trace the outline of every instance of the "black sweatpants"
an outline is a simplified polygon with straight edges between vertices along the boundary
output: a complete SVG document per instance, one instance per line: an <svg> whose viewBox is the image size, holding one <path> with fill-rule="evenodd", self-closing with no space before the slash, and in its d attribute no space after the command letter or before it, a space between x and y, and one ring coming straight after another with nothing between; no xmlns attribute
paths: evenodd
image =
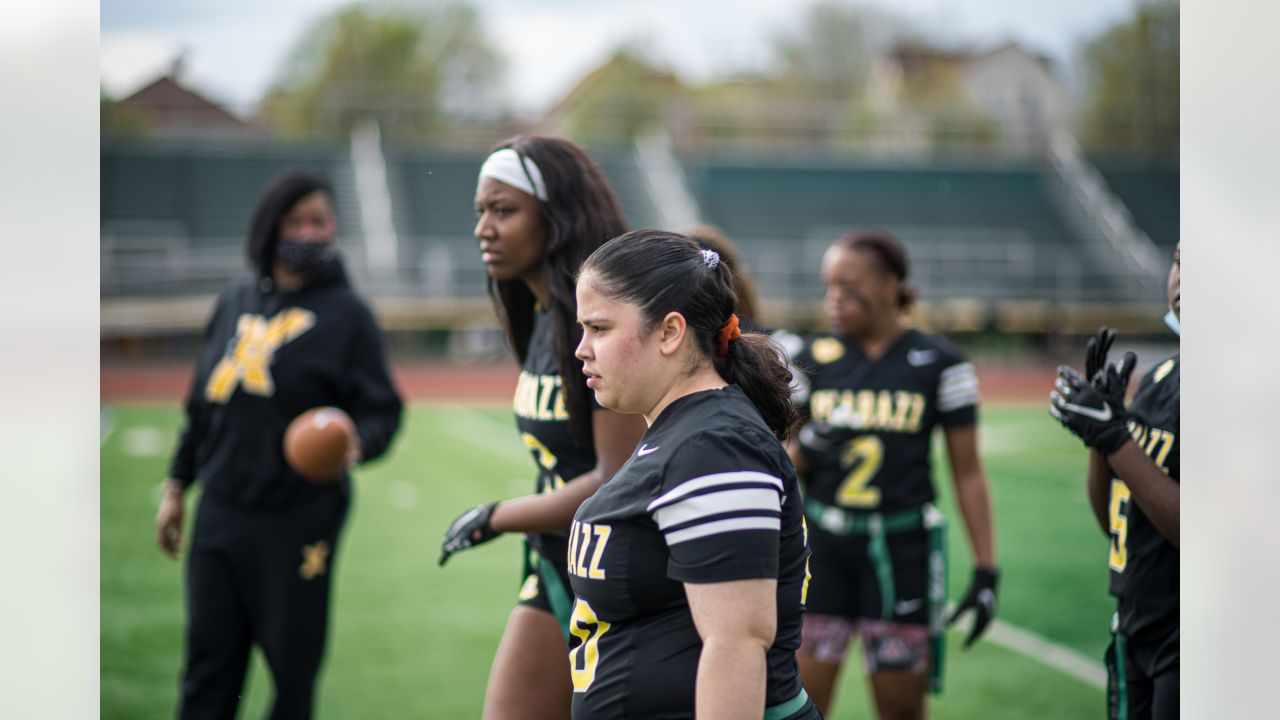
<svg viewBox="0 0 1280 720"><path fill-rule="evenodd" d="M348 506L347 496L335 490L279 512L257 512L238 509L204 497L199 504L187 567L187 622L186 653L178 718L234 718L243 686L252 644L261 646L275 683L276 697L269 717L275 720L311 717L316 681L324 652L334 554Z"/></svg>

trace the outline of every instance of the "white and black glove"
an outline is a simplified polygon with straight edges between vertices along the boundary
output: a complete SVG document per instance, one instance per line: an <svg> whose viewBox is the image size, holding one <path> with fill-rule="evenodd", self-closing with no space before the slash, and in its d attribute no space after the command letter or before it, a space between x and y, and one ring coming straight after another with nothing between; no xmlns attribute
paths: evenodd
<svg viewBox="0 0 1280 720"><path fill-rule="evenodd" d="M487 505L480 505L465 512L454 521L445 533L438 565L443 566L452 554L480 545L493 539L500 534L493 529L490 523L491 513L498 503L495 502Z"/></svg>
<svg viewBox="0 0 1280 720"><path fill-rule="evenodd" d="M1130 351L1119 366L1113 364L1098 372L1094 383L1088 382L1078 371L1066 366L1059 367L1054 391L1050 393L1051 405L1048 412L1083 441L1085 445L1109 457L1129 440L1128 415L1124 405L1124 397L1137 357Z"/></svg>
<svg viewBox="0 0 1280 720"><path fill-rule="evenodd" d="M972 627L963 645L966 649L973 645L986 630L995 616L997 605L996 591L1000 570L994 566L975 567L970 587L951 615L947 625L953 624L963 612L970 609L974 610L975 615Z"/></svg>

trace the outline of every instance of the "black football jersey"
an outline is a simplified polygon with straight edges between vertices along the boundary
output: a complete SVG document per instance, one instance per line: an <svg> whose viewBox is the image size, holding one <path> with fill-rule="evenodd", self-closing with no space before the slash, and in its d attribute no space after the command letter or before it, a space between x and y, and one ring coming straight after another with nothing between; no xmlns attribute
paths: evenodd
<svg viewBox="0 0 1280 720"><path fill-rule="evenodd" d="M554 320L548 311L537 310L526 358L521 369L513 404L517 427L538 468L535 492L542 493L550 492L595 467L597 460L593 444L573 438L561 388L562 381L554 344ZM544 556L558 563L564 560L568 533L546 533L528 536L532 546Z"/></svg>
<svg viewBox="0 0 1280 720"><path fill-rule="evenodd" d="M576 601L569 628L574 720L625 718L693 718L700 643L682 583L708 583L761 578L777 578L777 635L767 655L766 706L790 700L801 690L794 652L800 643L801 615L808 582L808 554L801 499L791 461L743 392L735 386L682 396L666 408L647 431L637 449L617 473L579 507L571 531L568 566Z"/></svg>
<svg viewBox="0 0 1280 720"><path fill-rule="evenodd" d="M1127 635L1133 635L1148 626L1178 615L1179 604L1179 552L1146 517L1125 483L1119 477L1111 480L1109 508L1111 539L1109 554L1110 591L1120 599L1120 629ZM1134 440L1154 462L1177 482L1180 476L1179 444L1180 418L1180 355L1176 354L1155 367L1143 376L1130 408L1130 429Z"/></svg>
<svg viewBox="0 0 1280 720"><path fill-rule="evenodd" d="M975 424L979 389L974 367L953 344L910 328L877 360L869 360L855 340L828 334L812 337L792 356L794 400L807 419L798 436L809 466L805 493L821 502L856 510L891 512L922 506L934 499L930 457L932 431L936 425L959 426Z"/></svg>

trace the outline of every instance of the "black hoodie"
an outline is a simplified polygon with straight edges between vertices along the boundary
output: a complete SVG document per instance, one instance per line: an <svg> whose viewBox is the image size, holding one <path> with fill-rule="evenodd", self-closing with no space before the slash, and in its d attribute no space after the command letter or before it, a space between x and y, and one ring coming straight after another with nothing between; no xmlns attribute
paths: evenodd
<svg viewBox="0 0 1280 720"><path fill-rule="evenodd" d="M328 485L307 482L285 464L282 446L284 431L294 417L315 406L336 406L347 412L355 422L367 462L384 454L399 426L402 403L389 375L381 334L370 310L351 288L339 260L334 261L297 291L279 291L268 277L254 277L225 290L217 300L186 402L186 421L169 475L186 487L199 477L208 497L245 509L275 510L326 492L349 492L349 477Z"/></svg>

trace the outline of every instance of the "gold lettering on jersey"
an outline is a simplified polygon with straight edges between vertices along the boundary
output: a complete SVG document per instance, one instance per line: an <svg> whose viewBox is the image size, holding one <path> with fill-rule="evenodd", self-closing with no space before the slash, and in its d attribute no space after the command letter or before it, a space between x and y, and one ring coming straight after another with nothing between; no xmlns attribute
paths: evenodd
<svg viewBox="0 0 1280 720"><path fill-rule="evenodd" d="M900 431L908 427L908 416L914 404L910 393L902 391L894 392L895 407L895 411L893 419L893 426L895 430Z"/></svg>
<svg viewBox="0 0 1280 720"><path fill-rule="evenodd" d="M810 410L813 417L824 421L830 417L839 397L839 392L831 390L819 390L811 392L810 403Z"/></svg>
<svg viewBox="0 0 1280 720"><path fill-rule="evenodd" d="M893 425L894 414L892 397L891 393L885 391L877 394L876 411L872 425L888 430L898 430Z"/></svg>
<svg viewBox="0 0 1280 720"><path fill-rule="evenodd" d="M1164 429L1149 427L1130 421L1130 431L1134 441L1153 462L1163 471L1168 474L1166 463L1169 455L1176 441L1176 435Z"/></svg>
<svg viewBox="0 0 1280 720"><path fill-rule="evenodd" d="M921 426L926 407L926 397L922 394L917 393L912 395L912 405L910 415L907 422L908 432L917 432Z"/></svg>
<svg viewBox="0 0 1280 720"><path fill-rule="evenodd" d="M602 580L606 578L606 569L600 566L612 529L611 525L586 523L575 521L571 528L567 569L570 574L585 578ZM590 553L590 564L586 562Z"/></svg>
<svg viewBox="0 0 1280 720"><path fill-rule="evenodd" d="M577 557L577 525L577 521L573 521L573 523L568 530L568 574L573 575L577 575L577 563L574 558Z"/></svg>
<svg viewBox="0 0 1280 720"><path fill-rule="evenodd" d="M841 341L834 338L822 338L814 341L811 347L811 354L817 363L828 364L842 358L845 354L845 346Z"/></svg>
<svg viewBox="0 0 1280 720"><path fill-rule="evenodd" d="M268 319L261 315L245 313L238 318L234 346L219 362L210 374L205 390L205 397L209 402L222 404L228 401L237 387L243 387L245 392L269 398L274 394L274 383L269 366L279 348L311 329L317 321L313 312L299 308L289 308Z"/></svg>
<svg viewBox="0 0 1280 720"><path fill-rule="evenodd" d="M813 391L810 398L810 411L814 419L838 427L875 431L915 433L920 431L927 402L924 395L916 392L883 390L818 389Z"/></svg>
<svg viewBox="0 0 1280 720"><path fill-rule="evenodd" d="M612 529L611 526L597 524L593 528L596 539L596 546L593 554L590 568L588 572L588 577L592 579L605 579L605 570L599 566L601 560Z"/></svg>
<svg viewBox="0 0 1280 720"><path fill-rule="evenodd" d="M870 390L862 390L857 393L856 408L856 412L857 416L860 420L860 426L866 427L870 418L874 415L875 393Z"/></svg>
<svg viewBox="0 0 1280 720"><path fill-rule="evenodd" d="M526 432L522 434L522 440L532 452L536 461L540 467L553 471L558 461L555 455L536 437L530 433Z"/></svg>
<svg viewBox="0 0 1280 720"><path fill-rule="evenodd" d="M1112 540L1109 552L1109 567L1118 572L1123 572L1127 565L1128 508L1131 494L1129 488L1123 481L1113 478L1111 486L1109 507L1108 511Z"/></svg>
<svg viewBox="0 0 1280 720"><path fill-rule="evenodd" d="M560 389L561 379L559 375L536 375L522 370L519 377L513 404L514 413L521 418L542 421L567 421L569 418Z"/></svg>
<svg viewBox="0 0 1280 720"><path fill-rule="evenodd" d="M576 562L576 575L580 577L587 577L586 570L586 558L592 535L590 523L575 523L581 536L578 546Z"/></svg>

